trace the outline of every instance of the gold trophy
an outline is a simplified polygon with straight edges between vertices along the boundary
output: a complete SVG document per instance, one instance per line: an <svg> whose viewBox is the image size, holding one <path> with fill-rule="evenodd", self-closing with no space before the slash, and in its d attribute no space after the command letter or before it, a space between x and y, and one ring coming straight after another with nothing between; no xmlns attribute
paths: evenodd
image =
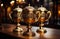
<svg viewBox="0 0 60 39"><path fill-rule="evenodd" d="M27 25L28 23L27 29L23 34L23 36L35 36L35 34L36 33L32 32L31 28L32 28L31 24L37 21L36 18L36 14L33 12L35 12L35 8L31 6L30 7L30 3L29 6L25 7L23 11L23 16L22 14L23 18L23 20Z"/></svg>
<svg viewBox="0 0 60 39"><path fill-rule="evenodd" d="M44 26L44 22L48 21L49 20L51 16L51 12L46 9L45 7L41 6L41 8L40 6L36 12L37 16L38 16L39 28L37 31L38 32L44 32L45 34L46 30L42 27Z"/></svg>
<svg viewBox="0 0 60 39"><path fill-rule="evenodd" d="M14 21L15 22L17 22L17 25L16 28L12 31L21 32L24 30L20 27L21 16L22 10L23 9L18 6L19 7L15 8L11 14L9 14L10 19Z"/></svg>

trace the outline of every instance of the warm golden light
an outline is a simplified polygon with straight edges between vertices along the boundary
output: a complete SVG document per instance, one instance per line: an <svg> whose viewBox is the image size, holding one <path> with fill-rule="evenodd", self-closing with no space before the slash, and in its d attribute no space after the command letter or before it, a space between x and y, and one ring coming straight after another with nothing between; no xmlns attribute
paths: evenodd
<svg viewBox="0 0 60 39"><path fill-rule="evenodd" d="M26 0L22 0L24 1Z"/></svg>
<svg viewBox="0 0 60 39"><path fill-rule="evenodd" d="M22 3L26 1L24 0L15 0L19 3Z"/></svg>
<svg viewBox="0 0 60 39"><path fill-rule="evenodd" d="M12 1L10 3L12 7L14 5L15 1Z"/></svg>
<svg viewBox="0 0 60 39"><path fill-rule="evenodd" d="M22 0L16 0L20 3Z"/></svg>
<svg viewBox="0 0 60 39"><path fill-rule="evenodd" d="M38 20L41 22L45 22L45 17L42 17Z"/></svg>
<svg viewBox="0 0 60 39"><path fill-rule="evenodd" d="M10 4L14 3L16 1L11 1Z"/></svg>
<svg viewBox="0 0 60 39"><path fill-rule="evenodd" d="M3 4L1 4L1 7L3 7Z"/></svg>
<svg viewBox="0 0 60 39"><path fill-rule="evenodd" d="M60 9L58 12L59 16L60 14Z"/></svg>
<svg viewBox="0 0 60 39"><path fill-rule="evenodd" d="M32 24L30 23L34 23L35 20L32 18L26 18L25 21L26 22Z"/></svg>
<svg viewBox="0 0 60 39"><path fill-rule="evenodd" d="M7 13L10 13L11 11L11 7L8 7L7 9Z"/></svg>

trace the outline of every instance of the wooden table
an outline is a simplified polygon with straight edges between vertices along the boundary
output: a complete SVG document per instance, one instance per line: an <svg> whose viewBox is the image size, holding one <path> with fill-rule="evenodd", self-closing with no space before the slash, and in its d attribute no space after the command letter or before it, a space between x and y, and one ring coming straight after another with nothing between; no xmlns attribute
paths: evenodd
<svg viewBox="0 0 60 39"><path fill-rule="evenodd" d="M40 27L32 27L32 30L36 35L33 37L26 36L28 37L23 36L20 32L13 32L13 29L17 26L13 24L2 24L0 27L0 38L2 39L3 38L10 39L8 38L13 39L60 39L60 30L58 29L47 28L43 27L48 31L45 33L37 33L36 30ZM26 26L20 26L25 30L26 28Z"/></svg>

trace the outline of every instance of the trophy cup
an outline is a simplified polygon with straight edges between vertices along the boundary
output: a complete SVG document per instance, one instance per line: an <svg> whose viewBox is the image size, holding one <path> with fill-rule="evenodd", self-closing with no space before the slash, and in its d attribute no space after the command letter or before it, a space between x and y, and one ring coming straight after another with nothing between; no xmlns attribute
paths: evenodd
<svg viewBox="0 0 60 39"><path fill-rule="evenodd" d="M42 27L44 26L44 22L48 21L51 16L51 12L46 9L45 7L41 6L41 8L40 6L36 12L37 16L38 16L39 28L37 31L38 32L44 32L45 34L46 30Z"/></svg>
<svg viewBox="0 0 60 39"><path fill-rule="evenodd" d="M15 22L17 22L17 25L16 28L12 31L21 32L24 30L20 27L21 16L22 10L23 9L18 6L19 7L15 8L11 14L9 14L10 19L14 21Z"/></svg>
<svg viewBox="0 0 60 39"><path fill-rule="evenodd" d="M23 16L23 20L27 25L28 23L27 29L23 34L23 36L35 36L35 34L36 33L32 32L31 28L32 28L31 24L37 21L36 18L36 14L33 12L35 12L35 8L31 6L30 7L30 3L29 6L28 6L24 8L22 16Z"/></svg>

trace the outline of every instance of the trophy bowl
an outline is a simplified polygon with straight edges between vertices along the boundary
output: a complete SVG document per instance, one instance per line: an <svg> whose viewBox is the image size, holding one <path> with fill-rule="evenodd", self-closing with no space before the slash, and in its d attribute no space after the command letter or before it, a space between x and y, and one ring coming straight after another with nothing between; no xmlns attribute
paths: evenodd
<svg viewBox="0 0 60 39"><path fill-rule="evenodd" d="M46 30L42 27L44 26L44 22L48 21L50 19L51 15L51 11L49 11L44 7L42 6L38 8L36 12L38 18L39 28L38 30L37 28L37 32L44 32L45 34Z"/></svg>
<svg viewBox="0 0 60 39"><path fill-rule="evenodd" d="M25 7L22 14L23 21L27 24L28 24L27 29L23 34L25 36L35 36L35 33L30 29L32 28L31 24L36 22L37 20L36 21L37 17L36 19L35 8L31 6L30 7L30 3L29 6Z"/></svg>
<svg viewBox="0 0 60 39"><path fill-rule="evenodd" d="M12 21L17 23L16 28L12 31L21 32L24 30L20 27L21 18L22 8L21 9L18 5L18 7L12 10L14 11L10 14L9 15L9 16Z"/></svg>

